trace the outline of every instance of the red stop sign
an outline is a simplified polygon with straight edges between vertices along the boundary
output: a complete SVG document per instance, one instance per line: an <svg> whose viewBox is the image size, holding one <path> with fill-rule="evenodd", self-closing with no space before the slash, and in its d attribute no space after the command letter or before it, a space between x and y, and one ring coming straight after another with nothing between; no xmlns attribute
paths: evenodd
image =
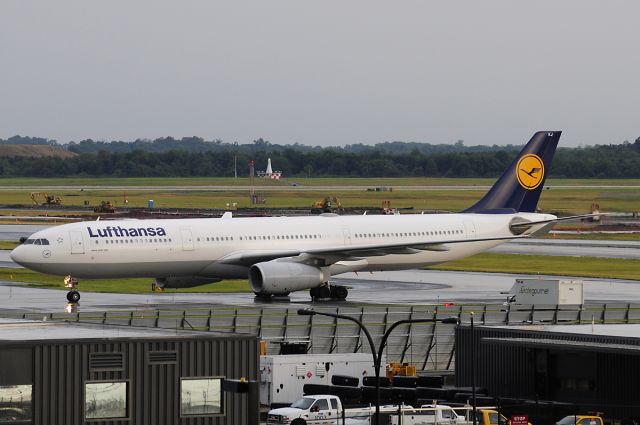
<svg viewBox="0 0 640 425"><path fill-rule="evenodd" d="M512 416L511 417L511 425L528 425L528 415L514 415Z"/></svg>

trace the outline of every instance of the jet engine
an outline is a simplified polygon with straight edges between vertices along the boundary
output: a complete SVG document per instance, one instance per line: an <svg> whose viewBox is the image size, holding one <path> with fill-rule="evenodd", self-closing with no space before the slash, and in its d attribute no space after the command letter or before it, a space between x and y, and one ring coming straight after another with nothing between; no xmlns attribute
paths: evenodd
<svg viewBox="0 0 640 425"><path fill-rule="evenodd" d="M177 276L173 277L156 278L155 285L161 288L188 288L203 285L205 284L219 282L221 279L198 276Z"/></svg>
<svg viewBox="0 0 640 425"><path fill-rule="evenodd" d="M257 294L288 294L289 292L313 288L318 286L327 281L329 277L324 271L316 267L289 261L281 261L275 260L273 261L258 263L250 267L249 274L249 279L252 290Z"/></svg>

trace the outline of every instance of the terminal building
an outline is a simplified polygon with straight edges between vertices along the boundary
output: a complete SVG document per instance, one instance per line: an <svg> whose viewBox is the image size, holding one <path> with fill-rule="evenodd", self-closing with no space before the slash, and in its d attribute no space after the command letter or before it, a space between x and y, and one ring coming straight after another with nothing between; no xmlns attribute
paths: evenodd
<svg viewBox="0 0 640 425"><path fill-rule="evenodd" d="M529 421L535 423L543 420L551 424L566 415L600 411L606 418L637 420L640 415L640 324L589 324L585 325L545 325L477 327L461 326L456 329L456 386L472 386L472 371L475 366L476 386L486 388L491 396L506 400L520 399L521 403L528 405L526 410L539 417Z"/></svg>
<svg viewBox="0 0 640 425"><path fill-rule="evenodd" d="M161 329L92 325L69 322L41 322L0 319L0 423L33 424L83 424L87 423L168 425L173 424L258 424L259 398L256 393L238 391L243 381L256 383L259 365L257 337L248 335L181 331Z"/></svg>

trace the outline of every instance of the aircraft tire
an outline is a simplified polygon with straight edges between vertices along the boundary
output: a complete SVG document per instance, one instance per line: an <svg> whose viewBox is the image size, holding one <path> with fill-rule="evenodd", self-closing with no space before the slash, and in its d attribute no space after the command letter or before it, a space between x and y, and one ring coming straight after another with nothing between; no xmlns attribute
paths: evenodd
<svg viewBox="0 0 640 425"><path fill-rule="evenodd" d="M348 294L348 290L346 287L342 286L333 286L331 289L332 294L332 298L338 299L339 300L343 300L347 298Z"/></svg>
<svg viewBox="0 0 640 425"><path fill-rule="evenodd" d="M72 303L77 303L80 299L80 293L77 291L69 291L67 294L67 300Z"/></svg>
<svg viewBox="0 0 640 425"><path fill-rule="evenodd" d="M310 290L310 294L313 301L317 301L321 299L328 299L332 298L332 291L329 287L325 286L318 286L320 287L311 288Z"/></svg>

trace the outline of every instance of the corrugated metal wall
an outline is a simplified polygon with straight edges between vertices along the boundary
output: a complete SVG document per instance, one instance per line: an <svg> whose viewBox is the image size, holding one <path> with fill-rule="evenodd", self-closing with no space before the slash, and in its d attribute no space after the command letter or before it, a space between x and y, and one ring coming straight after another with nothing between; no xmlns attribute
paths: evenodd
<svg viewBox="0 0 640 425"><path fill-rule="evenodd" d="M571 409L581 412L600 411L605 413L605 417L618 419L640 415L640 356L630 354L568 350L556 348L530 348L481 342L482 338L523 338L571 341L604 344L640 345L640 339L596 335L566 334L514 329L504 329L484 327L475 327L473 336L469 326L461 326L456 331L456 386L471 386L472 381L471 354L471 344L475 351L476 386L487 388L493 397L516 398L572 403ZM588 382L591 387L588 391L563 387L561 381L566 378Z"/></svg>
<svg viewBox="0 0 640 425"><path fill-rule="evenodd" d="M258 376L258 355L257 338L236 337L225 338L189 339L158 341L110 341L95 343L70 343L64 342L33 346L33 390L34 424L84 424L84 386L87 381L128 381L128 409L130 420L100 421L105 424L117 424L128 423L145 425L186 424L193 425L216 424L247 424L251 414L257 414L259 406L247 406L247 395L224 393L225 415L217 417L202 417L180 418L180 377L223 376L230 379L246 378L256 380ZM122 353L124 361L121 370L100 370L90 367L90 356L97 353ZM163 361L150 364L149 352L169 353ZM170 359L175 352L175 362Z"/></svg>

